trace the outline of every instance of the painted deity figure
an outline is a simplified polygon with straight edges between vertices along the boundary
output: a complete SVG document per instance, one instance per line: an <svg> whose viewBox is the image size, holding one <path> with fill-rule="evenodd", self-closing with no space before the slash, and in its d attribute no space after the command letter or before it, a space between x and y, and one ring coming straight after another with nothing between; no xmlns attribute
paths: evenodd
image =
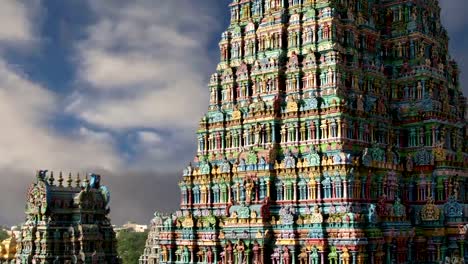
<svg viewBox="0 0 468 264"><path fill-rule="evenodd" d="M307 264L308 262L308 256L307 249L308 248L304 247L301 249L301 253L298 255L299 263L300 264Z"/></svg>
<svg viewBox="0 0 468 264"><path fill-rule="evenodd" d="M363 112L364 111L364 107L363 96L361 95L359 95L357 99L357 107L356 105L357 111Z"/></svg>
<svg viewBox="0 0 468 264"><path fill-rule="evenodd" d="M260 250L260 246L258 242L256 240L254 243L253 250L253 264L263 264L262 259L261 253Z"/></svg>
<svg viewBox="0 0 468 264"><path fill-rule="evenodd" d="M311 264L319 264L319 255L317 247L314 246L312 249L310 257L311 259Z"/></svg>
<svg viewBox="0 0 468 264"><path fill-rule="evenodd" d="M286 264L290 264L291 256L289 249L286 245L284 248L283 257L283 262L281 263Z"/></svg>
<svg viewBox="0 0 468 264"><path fill-rule="evenodd" d="M235 247L236 255L236 264L243 264L245 253L245 246L243 241L241 240L239 240Z"/></svg>
<svg viewBox="0 0 468 264"><path fill-rule="evenodd" d="M338 255L337 250L335 246L332 246L331 249L330 253L328 255L329 263L332 264L338 264Z"/></svg>
<svg viewBox="0 0 468 264"><path fill-rule="evenodd" d="M197 253L198 262L203 262L205 257L205 253L201 247Z"/></svg>
<svg viewBox="0 0 468 264"><path fill-rule="evenodd" d="M279 248L275 248L275 249L271 256L272 264L281 264L280 259L280 250Z"/></svg>
<svg viewBox="0 0 468 264"><path fill-rule="evenodd" d="M376 210L376 205L372 204L370 204L368 210L368 219L369 223L375 223L377 219Z"/></svg>
<svg viewBox="0 0 468 264"><path fill-rule="evenodd" d="M182 261L182 248L180 247L179 246L175 252L176 260L176 262L178 262Z"/></svg>
<svg viewBox="0 0 468 264"><path fill-rule="evenodd" d="M254 188L255 185L252 179L248 179L245 184L246 198L246 202L250 202L252 199L252 192Z"/></svg>
<svg viewBox="0 0 468 264"><path fill-rule="evenodd" d="M168 260L169 253L166 246L163 245L161 249L161 261L163 262L167 262Z"/></svg>
<svg viewBox="0 0 468 264"><path fill-rule="evenodd" d="M264 126L260 125L262 124L257 124L254 129L255 139L255 144L257 144L257 145L262 143L262 138L261 138Z"/></svg>
<svg viewBox="0 0 468 264"><path fill-rule="evenodd" d="M322 180L322 185L324 189L324 198L331 198L331 183L330 176L327 175L323 181Z"/></svg>
<svg viewBox="0 0 468 264"><path fill-rule="evenodd" d="M406 159L406 167L407 171L412 171L413 169L413 159L411 154L408 154L407 158Z"/></svg>
<svg viewBox="0 0 468 264"><path fill-rule="evenodd" d="M350 264L350 256L349 251L347 247L345 247L342 249L342 253L341 256L342 262L340 263L345 264Z"/></svg>
<svg viewBox="0 0 468 264"><path fill-rule="evenodd" d="M182 256L182 261L185 263L189 263L190 261L190 254L189 250L187 246L184 246Z"/></svg>
<svg viewBox="0 0 468 264"><path fill-rule="evenodd" d="M228 241L226 246L225 247L224 255L225 257L225 263L230 264L234 263L233 262L233 250L232 243L229 241Z"/></svg>

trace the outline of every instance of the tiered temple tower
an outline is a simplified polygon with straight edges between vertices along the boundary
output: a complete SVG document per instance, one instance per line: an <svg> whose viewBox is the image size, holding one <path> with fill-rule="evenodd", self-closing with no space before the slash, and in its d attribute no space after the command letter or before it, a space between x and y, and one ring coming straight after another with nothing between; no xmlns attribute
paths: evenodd
<svg viewBox="0 0 468 264"><path fill-rule="evenodd" d="M96 263L119 264L120 260L117 255L115 234L108 216L109 210L108 205L110 198L109 192L105 186L100 186L100 175L92 175L90 180L86 177L82 183L79 176L73 181L71 175L65 180L60 172L56 185L53 173L47 175L46 171L40 171L37 176L37 181L31 185L28 191L26 209L27 219L21 228L21 232L17 240L17 250L15 263L27 264L34 263L67 263L71 264L78 263L87 264Z"/></svg>
<svg viewBox="0 0 468 264"><path fill-rule="evenodd" d="M164 221L171 217L168 215L164 215L158 212L156 212L153 219L152 219L148 236L143 254L140 258L139 261L140 264L154 264L159 263L160 257L160 247L159 241L159 235L162 229L163 230Z"/></svg>
<svg viewBox="0 0 468 264"><path fill-rule="evenodd" d="M231 22L220 43L221 61L209 82L210 96L209 112L202 118L198 131L198 153L193 163L186 168L181 183L181 209L170 217L156 220L162 224L151 244L159 259L149 263L295 264L436 263L443 261L467 261L468 171L466 101L460 89L458 68L448 53L448 36L440 21L440 9L437 0L234 0L231 5Z"/></svg>

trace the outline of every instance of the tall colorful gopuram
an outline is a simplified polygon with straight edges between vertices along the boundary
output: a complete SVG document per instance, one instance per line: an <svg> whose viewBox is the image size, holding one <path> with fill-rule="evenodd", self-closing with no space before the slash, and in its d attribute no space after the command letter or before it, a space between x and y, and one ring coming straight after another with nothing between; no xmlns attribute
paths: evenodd
<svg viewBox="0 0 468 264"><path fill-rule="evenodd" d="M26 215L26 222L22 225L20 234L16 242L16 259L6 263L27 264L46 264L121 264L120 259L117 255L115 233L108 217L109 210L108 205L110 197L109 192L105 186L100 186L100 175L92 175L91 179L85 178L82 182L78 176L74 181L70 176L64 180L61 173L56 180L52 172L47 175L47 171L40 171L37 175L37 181L30 186L27 194Z"/></svg>
<svg viewBox="0 0 468 264"><path fill-rule="evenodd" d="M180 183L182 208L169 218L156 217L158 234L150 237L150 250L158 258L143 263L299 264L461 263L468 260L467 240L468 216L468 166L467 105L460 88L458 67L448 54L448 36L440 21L440 9L437 0L234 0L231 5L231 22L220 41L221 61L209 82L210 96L209 110L202 119L198 131L198 153L193 163L185 169Z"/></svg>

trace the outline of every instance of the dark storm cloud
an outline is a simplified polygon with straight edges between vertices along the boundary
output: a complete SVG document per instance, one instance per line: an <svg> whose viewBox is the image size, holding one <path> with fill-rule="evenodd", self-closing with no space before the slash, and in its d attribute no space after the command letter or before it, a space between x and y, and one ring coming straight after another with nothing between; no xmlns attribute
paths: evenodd
<svg viewBox="0 0 468 264"><path fill-rule="evenodd" d="M178 186L178 182L181 178L181 173L175 172L167 172L133 171L131 172L118 172L111 176L103 178L103 183L109 187L111 191L111 216L114 224L121 224L127 221L137 221L141 223L148 223L152 217L155 210L163 212L171 212L175 211L180 203L180 198Z"/></svg>
<svg viewBox="0 0 468 264"><path fill-rule="evenodd" d="M466 0L440 0L442 22L449 34L450 40L450 48L452 57L456 60L459 65L461 73L460 77L462 89L465 95L468 96L468 19L466 15L468 12L468 6Z"/></svg>

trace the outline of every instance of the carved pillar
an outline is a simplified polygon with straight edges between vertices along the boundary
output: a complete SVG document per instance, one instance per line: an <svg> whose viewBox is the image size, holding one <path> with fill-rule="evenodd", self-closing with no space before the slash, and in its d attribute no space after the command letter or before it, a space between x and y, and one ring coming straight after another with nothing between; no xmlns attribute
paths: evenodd
<svg viewBox="0 0 468 264"><path fill-rule="evenodd" d="M352 259L352 264L357 264L357 252L356 251L352 251L351 253Z"/></svg>
<svg viewBox="0 0 468 264"><path fill-rule="evenodd" d="M293 193L293 200L296 201L297 201L297 184L298 183L294 182L293 187L294 188Z"/></svg>
<svg viewBox="0 0 468 264"><path fill-rule="evenodd" d="M338 138L341 138L342 128L341 122L342 123L341 119L338 119L337 122L337 131L338 129L337 133L338 131L337 135L338 133Z"/></svg>
<svg viewBox="0 0 468 264"><path fill-rule="evenodd" d="M212 186L208 185L207 184L206 189L207 203L210 204L212 203L211 191L211 187Z"/></svg>
<svg viewBox="0 0 468 264"><path fill-rule="evenodd" d="M425 80L422 80L421 84L422 82L422 98L420 99L425 98L426 91Z"/></svg>
<svg viewBox="0 0 468 264"><path fill-rule="evenodd" d="M193 247L191 247L189 248L190 252L190 263L195 263L195 251Z"/></svg>
<svg viewBox="0 0 468 264"><path fill-rule="evenodd" d="M272 197L270 195L271 189L270 184L271 184L269 180L266 181L267 187L267 191L266 189L267 193L267 197L271 198L269 197Z"/></svg>
<svg viewBox="0 0 468 264"><path fill-rule="evenodd" d="M460 245L459 244L460 254L460 258L463 259L465 258L465 244L464 246L465 242L464 237L462 238L458 241Z"/></svg>
<svg viewBox="0 0 468 264"><path fill-rule="evenodd" d="M297 122L295 125L294 123L295 135L295 140L296 144L299 144L299 128Z"/></svg>
<svg viewBox="0 0 468 264"><path fill-rule="evenodd" d="M343 198L346 199L348 198L348 183L346 179L346 177L343 181Z"/></svg>
<svg viewBox="0 0 468 264"><path fill-rule="evenodd" d="M272 132L271 133L271 141L272 143L276 143L276 127L274 123L273 123L271 127Z"/></svg>
<svg viewBox="0 0 468 264"><path fill-rule="evenodd" d="M321 189L321 184L320 179L316 179L317 187L316 186L317 190L317 200L321 200L322 198L321 191L322 187Z"/></svg>
<svg viewBox="0 0 468 264"><path fill-rule="evenodd" d="M169 253L168 251L169 257L169 263L172 263L173 249L172 247L169 247Z"/></svg>

